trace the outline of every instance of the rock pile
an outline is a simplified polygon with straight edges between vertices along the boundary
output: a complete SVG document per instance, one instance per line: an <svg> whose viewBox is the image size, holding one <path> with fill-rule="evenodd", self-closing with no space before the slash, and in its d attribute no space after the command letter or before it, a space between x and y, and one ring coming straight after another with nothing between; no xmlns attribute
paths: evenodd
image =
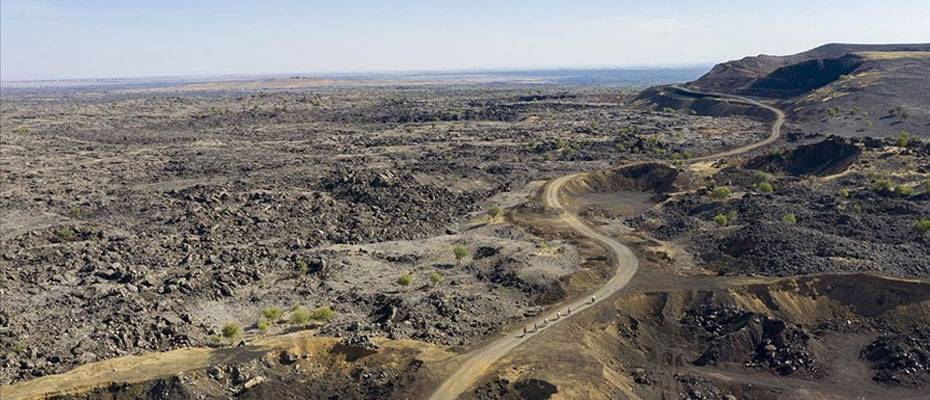
<svg viewBox="0 0 930 400"><path fill-rule="evenodd" d="M873 379L887 384L916 385L930 383L930 329L922 328L915 328L911 333L884 333L867 346L861 353L861 357L869 362L875 373Z"/></svg>
<svg viewBox="0 0 930 400"><path fill-rule="evenodd" d="M808 373L817 373L816 359L806 346L812 337L802 327L790 325L781 320L731 307L702 306L690 311L680 320L684 330L698 336L708 343L707 348L694 362L695 366L714 365L721 362L738 362L750 367L759 367L768 369L781 375L790 375L801 369Z"/></svg>

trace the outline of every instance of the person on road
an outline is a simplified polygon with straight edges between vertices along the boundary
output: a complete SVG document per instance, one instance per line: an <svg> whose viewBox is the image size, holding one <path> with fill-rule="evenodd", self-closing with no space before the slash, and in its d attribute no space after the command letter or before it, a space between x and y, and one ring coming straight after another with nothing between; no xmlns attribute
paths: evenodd
<svg viewBox="0 0 930 400"><path fill-rule="evenodd" d="M568 307L567 310L567 315L570 315L571 313L571 307Z"/></svg>
<svg viewBox="0 0 930 400"><path fill-rule="evenodd" d="M523 335L524 337L527 333L527 328L525 327L523 327Z"/></svg>
<svg viewBox="0 0 930 400"><path fill-rule="evenodd" d="M558 320L561 316L560 312L557 312L555 318L555 320Z"/></svg>
<svg viewBox="0 0 930 400"><path fill-rule="evenodd" d="M591 304L594 304L596 301L595 295L594 297L592 294L591 300Z"/></svg>

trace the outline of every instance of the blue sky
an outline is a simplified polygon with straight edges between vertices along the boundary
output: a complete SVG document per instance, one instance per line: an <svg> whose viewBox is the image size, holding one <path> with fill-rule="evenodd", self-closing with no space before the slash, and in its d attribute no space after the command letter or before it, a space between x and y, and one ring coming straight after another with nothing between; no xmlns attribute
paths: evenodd
<svg viewBox="0 0 930 400"><path fill-rule="evenodd" d="M930 42L930 0L870 1L749 1L599 1L595 0L551 1L304 1L45 1L1 0L0 5L0 80L239 74L565 67L681 65L711 63L748 55L794 53L829 42Z"/></svg>

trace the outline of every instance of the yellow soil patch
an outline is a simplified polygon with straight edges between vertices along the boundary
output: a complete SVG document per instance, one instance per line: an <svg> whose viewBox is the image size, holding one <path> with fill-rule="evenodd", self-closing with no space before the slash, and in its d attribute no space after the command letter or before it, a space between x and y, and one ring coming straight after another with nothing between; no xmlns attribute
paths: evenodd
<svg viewBox="0 0 930 400"><path fill-rule="evenodd" d="M930 58L930 52L924 51L890 51L886 52L878 51L867 51L865 52L858 52L853 54L855 54L871 60L887 60L909 58Z"/></svg>
<svg viewBox="0 0 930 400"><path fill-rule="evenodd" d="M223 348L188 348L121 357L84 365L62 374L46 376L28 381L0 387L0 399L9 400L42 399L52 395L75 394L116 383L132 384L175 375L186 372L205 369L212 365L227 363L239 363L266 356L273 352L286 351L297 354L319 354L331 348L338 342L336 338L311 336L313 331L303 331L292 334L262 338L246 346ZM433 362L450 357L451 353L429 344L409 340L391 341L384 339L372 339L382 348L381 352L408 349L417 350L417 357L426 362Z"/></svg>

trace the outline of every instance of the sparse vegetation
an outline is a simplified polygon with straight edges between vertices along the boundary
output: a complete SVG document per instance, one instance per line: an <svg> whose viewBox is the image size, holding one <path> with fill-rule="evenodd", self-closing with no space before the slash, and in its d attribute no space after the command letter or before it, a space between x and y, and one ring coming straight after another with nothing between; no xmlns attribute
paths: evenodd
<svg viewBox="0 0 930 400"><path fill-rule="evenodd" d="M328 321L335 317L336 312L328 306L320 306L311 311L309 316L310 320L322 322Z"/></svg>
<svg viewBox="0 0 930 400"><path fill-rule="evenodd" d="M56 232L56 236L59 242L71 242L77 240L77 234L73 228L69 227L62 227Z"/></svg>
<svg viewBox="0 0 930 400"><path fill-rule="evenodd" d="M303 325L309 322L311 318L310 312L305 308L301 306L295 306L291 311L290 316L290 320L291 324L296 325Z"/></svg>
<svg viewBox="0 0 930 400"><path fill-rule="evenodd" d="M789 224L794 224L797 222L797 218L795 214L791 213L787 213L789 214L785 214L782 218L783 221Z"/></svg>
<svg viewBox="0 0 930 400"><path fill-rule="evenodd" d="M235 322L231 322L223 326L221 330L221 335L225 338L231 341L236 339L236 338L240 337L241 333L241 328L239 324Z"/></svg>
<svg viewBox="0 0 930 400"><path fill-rule="evenodd" d="M719 200L724 200L730 197L731 191L726 187L719 186L712 189L710 196L714 199Z"/></svg>
<svg viewBox="0 0 930 400"><path fill-rule="evenodd" d="M273 307L268 307L262 310L262 316L266 319L273 324L280 320L284 313L282 309L278 307L272 306Z"/></svg>
<svg viewBox="0 0 930 400"><path fill-rule="evenodd" d="M21 341L16 341L13 345L11 349L12 352L17 354L22 353L26 351L27 347L25 343Z"/></svg>
<svg viewBox="0 0 930 400"><path fill-rule="evenodd" d="M910 186L906 185L901 184L903 185L897 185L894 190L897 195L904 197L909 197L913 195L914 194L914 190L915 189Z"/></svg>
<svg viewBox="0 0 930 400"><path fill-rule="evenodd" d="M884 177L876 177L872 182L870 186L872 190L877 192L880 191L891 191L894 186L893 182L889 179Z"/></svg>
<svg viewBox="0 0 930 400"><path fill-rule="evenodd" d="M930 232L930 219L923 218L923 219L918 220L914 225L914 229L918 232L922 234L924 234Z"/></svg>
<svg viewBox="0 0 930 400"><path fill-rule="evenodd" d="M850 197L850 193L849 189L845 188L841 188L839 191L839 193L840 197L844 198L848 198Z"/></svg>
<svg viewBox="0 0 930 400"><path fill-rule="evenodd" d="M270 323L266 320L264 319L260 319L256 324L257 329L262 332L266 332L269 328L270 327Z"/></svg>
<svg viewBox="0 0 930 400"><path fill-rule="evenodd" d="M735 211L731 211L727 213L718 213L713 219L714 222L721 226L726 226L728 225L737 218L737 214Z"/></svg>
<svg viewBox="0 0 930 400"><path fill-rule="evenodd" d="M408 286L412 283L412 279L411 275L404 273L403 273L397 278L396 283L402 286Z"/></svg>
<svg viewBox="0 0 930 400"><path fill-rule="evenodd" d="M309 268L307 262L301 259L299 259L295 261L295 267L300 274L304 275L308 273L309 272Z"/></svg>
<svg viewBox="0 0 930 400"><path fill-rule="evenodd" d="M764 193L770 193L774 191L774 188L772 184L768 182L761 182L756 185L757 190Z"/></svg>
<svg viewBox="0 0 930 400"><path fill-rule="evenodd" d="M435 286L439 284L442 280L442 276L438 271L434 271L429 274L429 278L432 285Z"/></svg>
<svg viewBox="0 0 930 400"><path fill-rule="evenodd" d="M487 213L488 215L491 219L495 219L500 216L502 212L499 206L495 205L493 205L488 209Z"/></svg>
<svg viewBox="0 0 930 400"><path fill-rule="evenodd" d="M468 251L464 245L458 244L460 245L456 245L453 249L453 253L456 260L460 262L463 259L468 256Z"/></svg>
<svg viewBox="0 0 930 400"><path fill-rule="evenodd" d="M906 131L902 131L897 137L896 143L898 147L907 147L910 142L910 134Z"/></svg>

